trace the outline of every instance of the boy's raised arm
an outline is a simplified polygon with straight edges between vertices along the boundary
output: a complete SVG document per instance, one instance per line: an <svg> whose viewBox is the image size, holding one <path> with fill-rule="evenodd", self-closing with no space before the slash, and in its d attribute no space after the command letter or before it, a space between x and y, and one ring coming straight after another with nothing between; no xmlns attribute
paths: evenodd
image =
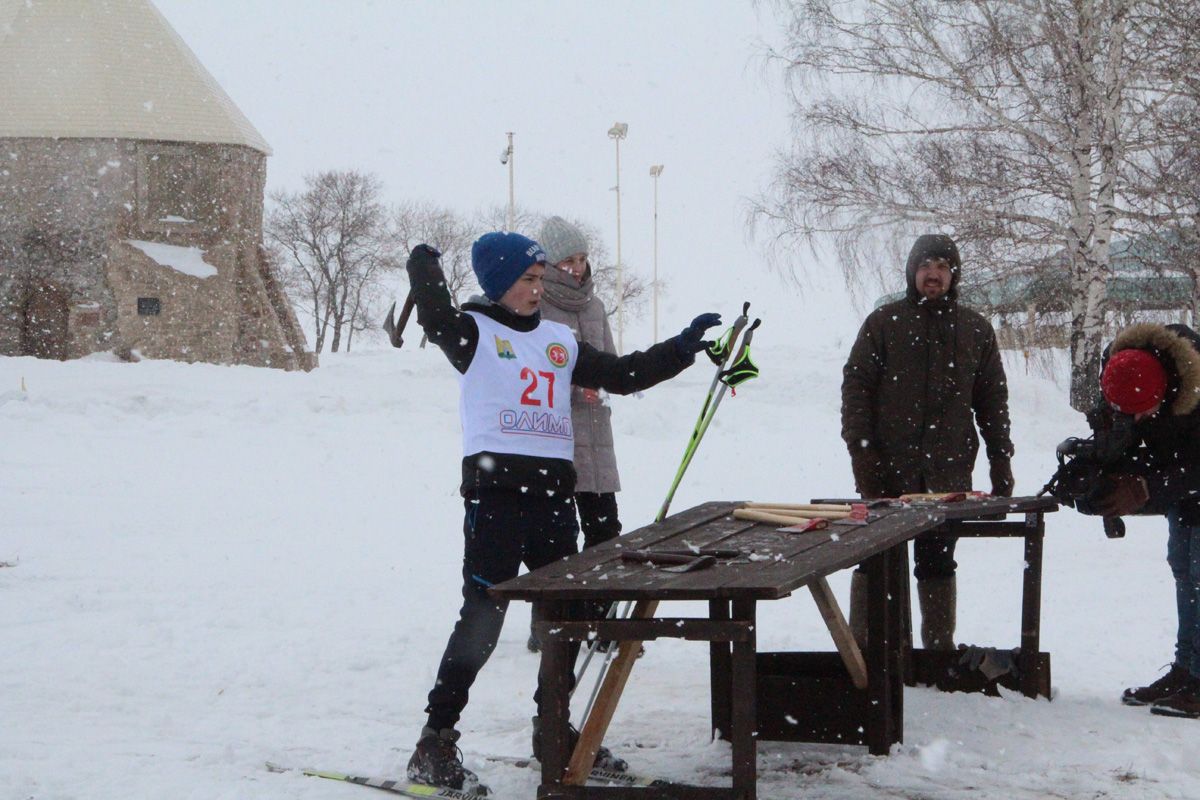
<svg viewBox="0 0 1200 800"><path fill-rule="evenodd" d="M440 253L429 245L419 244L412 251L406 265L418 321L429 340L439 347L458 371L464 374L471 361L478 339L478 329L474 319L454 308L440 264Z"/></svg>

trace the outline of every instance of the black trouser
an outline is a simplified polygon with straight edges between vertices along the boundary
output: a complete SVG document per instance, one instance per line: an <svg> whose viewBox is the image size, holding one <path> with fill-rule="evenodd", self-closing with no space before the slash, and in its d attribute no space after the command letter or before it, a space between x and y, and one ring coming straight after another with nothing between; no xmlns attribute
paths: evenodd
<svg viewBox="0 0 1200 800"><path fill-rule="evenodd" d="M957 564L953 557L957 541L957 536L929 532L918 535L913 541L914 567L914 577L919 581L955 577Z"/></svg>
<svg viewBox="0 0 1200 800"><path fill-rule="evenodd" d="M584 550L610 540L620 534L622 527L619 520L617 503L615 493L575 492L575 500L577 505L580 524L584 538Z"/></svg>
<svg viewBox="0 0 1200 800"><path fill-rule="evenodd" d="M926 531L913 539L914 578L918 581L955 577L957 564L954 558L957 536ZM896 487L889 487L888 496L898 496L905 493L922 493L932 491L958 491L947 489L929 489L922 478L916 488L893 491ZM865 568L861 563L856 570L865 573Z"/></svg>
<svg viewBox="0 0 1200 800"><path fill-rule="evenodd" d="M584 540L583 548L587 549L617 537L620 533L622 528L619 518L615 493L575 492L575 500ZM593 618L603 618L607 616L610 604L606 602L590 603L590 607L585 611ZM532 627L540 619L536 606L531 613L531 629L530 636L535 642L537 637Z"/></svg>
<svg viewBox="0 0 1200 800"><path fill-rule="evenodd" d="M487 594L488 587L516 577L523 562L531 571L576 552L578 531L574 499L570 496L547 497L544 492L484 489L465 499L463 578L463 606L440 663L436 682L428 697L429 726L438 729L454 727L468 701L470 687L495 648L507 608L507 601L494 599ZM579 643L573 643L569 664L572 671ZM537 703L541 693L540 681L534 699Z"/></svg>

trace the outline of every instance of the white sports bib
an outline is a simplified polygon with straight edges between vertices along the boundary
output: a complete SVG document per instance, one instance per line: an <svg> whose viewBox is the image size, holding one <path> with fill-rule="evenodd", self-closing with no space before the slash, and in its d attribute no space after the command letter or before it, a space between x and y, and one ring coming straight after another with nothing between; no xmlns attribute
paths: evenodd
<svg viewBox="0 0 1200 800"><path fill-rule="evenodd" d="M472 456L483 451L573 460L574 442L571 418L571 378L578 354L578 343L568 326L543 319L533 331L521 332L500 324L481 313L469 311L478 326L479 337L474 356L466 372L460 376L460 413L463 431L464 456Z"/></svg>

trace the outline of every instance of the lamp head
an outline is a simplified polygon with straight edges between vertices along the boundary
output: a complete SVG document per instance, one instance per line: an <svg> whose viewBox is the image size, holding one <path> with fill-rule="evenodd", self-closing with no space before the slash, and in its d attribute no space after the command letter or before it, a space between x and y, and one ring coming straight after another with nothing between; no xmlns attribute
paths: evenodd
<svg viewBox="0 0 1200 800"><path fill-rule="evenodd" d="M616 139L622 139L626 137L628 129L628 124L617 122L608 130L608 137Z"/></svg>
<svg viewBox="0 0 1200 800"><path fill-rule="evenodd" d="M650 167L650 175L656 178L661 175L663 169L663 165L654 165Z"/></svg>

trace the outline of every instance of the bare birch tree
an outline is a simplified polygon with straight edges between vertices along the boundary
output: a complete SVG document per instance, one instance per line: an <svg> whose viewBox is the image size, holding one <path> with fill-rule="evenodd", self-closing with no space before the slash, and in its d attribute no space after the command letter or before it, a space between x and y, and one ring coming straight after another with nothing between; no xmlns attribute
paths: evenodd
<svg viewBox="0 0 1200 800"><path fill-rule="evenodd" d="M794 94L795 147L780 158L775 185L755 204L754 220L771 231L777 246L831 235L849 279L860 283L880 249L918 231L948 230L960 241L976 282L1051 261L1065 251L1070 285L1072 404L1081 410L1095 400L1111 240L1120 223L1155 225L1154 212L1136 220L1126 215L1127 163L1149 151L1169 145L1158 112L1182 94L1196 62L1200 0L1136 2L1132 0L870 0L798 0L783 4L790 14L785 49L775 55L785 59Z"/></svg>
<svg viewBox="0 0 1200 800"><path fill-rule="evenodd" d="M1153 238L1155 261L1144 265L1159 272L1185 276L1191 283L1190 321L1195 326L1200 318L1200 71L1189 80L1189 96L1159 109L1160 124L1172 133L1171 146L1147 151L1128 165L1129 183L1135 190L1132 194L1133 214L1141 219L1166 222Z"/></svg>
<svg viewBox="0 0 1200 800"><path fill-rule="evenodd" d="M280 264L285 286L315 323L315 353L321 353L328 337L331 352L338 352L345 334L348 349L355 331L369 327L372 305L378 298L382 276L396 266L395 246L387 226L387 215L380 201L383 186L375 175L354 171L328 171L305 177L305 190L295 193L278 192L271 195L273 205L264 225L265 241L274 250Z"/></svg>

